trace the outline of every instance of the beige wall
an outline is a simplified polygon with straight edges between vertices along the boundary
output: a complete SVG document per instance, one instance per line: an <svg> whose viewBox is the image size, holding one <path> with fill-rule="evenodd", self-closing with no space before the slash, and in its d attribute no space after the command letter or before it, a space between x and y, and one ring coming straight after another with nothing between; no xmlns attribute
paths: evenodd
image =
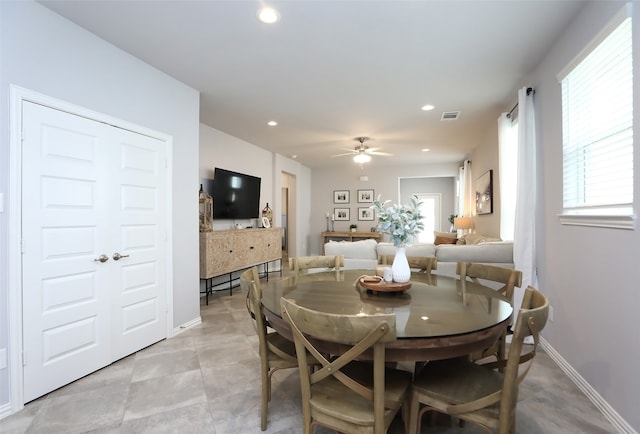
<svg viewBox="0 0 640 434"><path fill-rule="evenodd" d="M335 231L347 231L350 223L357 223L360 230L368 231L376 222L359 222L357 218L357 209L368 204L357 204L357 189L373 189L376 198L379 194L384 201L388 199L395 203L399 203L399 178L422 177L457 177L460 164L456 163L443 164L406 166L396 166L386 165L382 168L378 167L366 166L362 171L357 165L323 169L316 169L312 170L311 205L311 210L309 230L310 248L310 254L319 254L321 250L321 242L320 233L326 230L326 222L325 217L327 212L331 214L336 207L350 207L351 220L347 222L335 222ZM350 203L345 205L333 203L333 190L350 190ZM366 176L368 181L360 181L360 176Z"/></svg>

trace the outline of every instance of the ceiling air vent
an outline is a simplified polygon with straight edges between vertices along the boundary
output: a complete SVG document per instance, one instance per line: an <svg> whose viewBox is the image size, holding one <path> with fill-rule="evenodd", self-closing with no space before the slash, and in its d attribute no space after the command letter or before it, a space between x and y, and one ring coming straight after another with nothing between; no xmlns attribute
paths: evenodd
<svg viewBox="0 0 640 434"><path fill-rule="evenodd" d="M446 112L443 112L441 117L441 121L444 121L457 120L460 114L460 111L450 111Z"/></svg>

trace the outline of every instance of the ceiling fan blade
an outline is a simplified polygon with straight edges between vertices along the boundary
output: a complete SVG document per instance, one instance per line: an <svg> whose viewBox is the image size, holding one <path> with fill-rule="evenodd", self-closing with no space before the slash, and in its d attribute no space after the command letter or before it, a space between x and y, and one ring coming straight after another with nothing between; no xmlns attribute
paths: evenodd
<svg viewBox="0 0 640 434"><path fill-rule="evenodd" d="M335 157L346 156L355 155L355 154L352 150L351 152L339 154L332 155L331 157Z"/></svg>
<svg viewBox="0 0 640 434"><path fill-rule="evenodd" d="M393 154L385 152L373 151L367 153L371 155L384 156L393 156Z"/></svg>

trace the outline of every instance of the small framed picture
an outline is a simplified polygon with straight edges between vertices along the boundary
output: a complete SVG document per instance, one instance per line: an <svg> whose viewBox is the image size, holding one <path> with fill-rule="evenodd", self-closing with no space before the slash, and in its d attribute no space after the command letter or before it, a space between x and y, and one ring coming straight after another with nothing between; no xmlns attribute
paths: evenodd
<svg viewBox="0 0 640 434"><path fill-rule="evenodd" d="M357 202L360 203L373 203L374 199L374 190L370 189L372 190L357 190Z"/></svg>
<svg viewBox="0 0 640 434"><path fill-rule="evenodd" d="M334 203L349 203L350 201L350 194L349 190L335 190L334 193Z"/></svg>
<svg viewBox="0 0 640 434"><path fill-rule="evenodd" d="M349 221L350 219L350 209L348 208L334 208L334 215L335 221Z"/></svg>
<svg viewBox="0 0 640 434"><path fill-rule="evenodd" d="M374 215L375 213L373 208L367 207L359 207L358 210L358 220L361 221L373 221L374 219Z"/></svg>

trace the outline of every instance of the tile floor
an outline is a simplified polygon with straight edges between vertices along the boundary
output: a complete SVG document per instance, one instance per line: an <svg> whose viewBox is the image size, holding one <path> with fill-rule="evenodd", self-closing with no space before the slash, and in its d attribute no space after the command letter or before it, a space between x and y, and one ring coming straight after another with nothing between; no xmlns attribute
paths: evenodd
<svg viewBox="0 0 640 434"><path fill-rule="evenodd" d="M216 293L201 310L202 324L173 338L158 343L125 358L101 370L27 404L23 410L0 421L0 433L188 433L239 434L260 433L260 379L258 368L257 338L245 308L245 294L237 287L231 297L227 291ZM520 389L520 401L518 407L517 432L521 434L616 433L615 429L545 353L541 353ZM275 373L272 401L269 406L269 419L266 434L292 434L302 432L298 377L295 369ZM424 426L422 433L445 434L474 434L482 431L468 423L464 428L456 426ZM403 433L402 423L395 421L389 432L395 434ZM315 434L328 434L334 431L319 428Z"/></svg>

